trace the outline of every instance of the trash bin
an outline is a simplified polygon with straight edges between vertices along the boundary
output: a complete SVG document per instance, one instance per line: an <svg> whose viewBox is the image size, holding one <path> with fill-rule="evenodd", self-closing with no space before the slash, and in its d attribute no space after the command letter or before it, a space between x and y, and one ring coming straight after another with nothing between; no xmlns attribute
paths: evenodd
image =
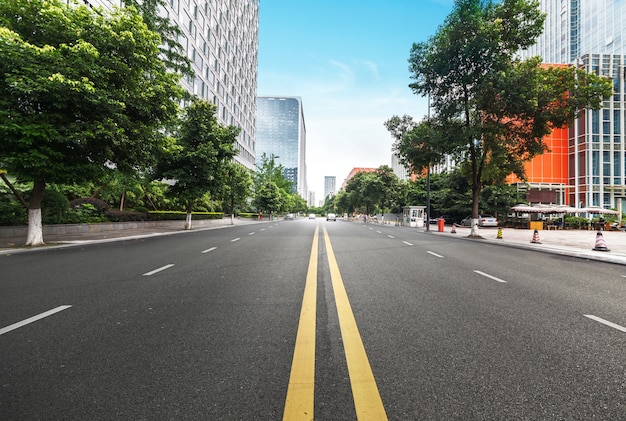
<svg viewBox="0 0 626 421"><path fill-rule="evenodd" d="M437 220L438 232L444 232L444 228L445 220L446 219L440 218Z"/></svg>

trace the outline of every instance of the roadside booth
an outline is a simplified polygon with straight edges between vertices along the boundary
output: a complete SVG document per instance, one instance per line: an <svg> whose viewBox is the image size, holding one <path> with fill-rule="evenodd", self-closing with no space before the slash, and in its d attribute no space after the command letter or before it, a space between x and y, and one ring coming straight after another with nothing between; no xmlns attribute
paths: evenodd
<svg viewBox="0 0 626 421"><path fill-rule="evenodd" d="M403 225L414 227L424 227L424 216L425 206L403 206Z"/></svg>

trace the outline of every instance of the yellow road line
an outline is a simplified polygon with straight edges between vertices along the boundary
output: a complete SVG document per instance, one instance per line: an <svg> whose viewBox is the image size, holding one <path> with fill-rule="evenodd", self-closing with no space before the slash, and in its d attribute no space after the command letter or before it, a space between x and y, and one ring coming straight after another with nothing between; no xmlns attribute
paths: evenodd
<svg viewBox="0 0 626 421"><path fill-rule="evenodd" d="M284 412L283 420L314 420L314 415L315 354L316 344L316 304L317 282L318 250L319 227L316 226L311 252L297 334Z"/></svg>
<svg viewBox="0 0 626 421"><path fill-rule="evenodd" d="M358 420L388 420L376 383L356 322L334 254L326 228L324 226L324 237L332 282L344 347L356 412Z"/></svg>

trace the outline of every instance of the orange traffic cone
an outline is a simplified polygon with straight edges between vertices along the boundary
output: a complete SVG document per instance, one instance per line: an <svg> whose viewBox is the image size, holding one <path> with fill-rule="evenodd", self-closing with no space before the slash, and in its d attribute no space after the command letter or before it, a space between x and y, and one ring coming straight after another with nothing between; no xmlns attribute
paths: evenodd
<svg viewBox="0 0 626 421"><path fill-rule="evenodd" d="M607 246L606 242L601 232L598 231L596 237L596 241L595 246L592 250L599 251L603 251L607 252L610 251Z"/></svg>
<svg viewBox="0 0 626 421"><path fill-rule="evenodd" d="M456 224L454 223L453 223L451 231L452 234L456 234L456 227L455 229Z"/></svg>
<svg viewBox="0 0 626 421"><path fill-rule="evenodd" d="M532 243L537 244L541 244L539 237L539 234L537 229L535 229L533 235L531 242Z"/></svg>

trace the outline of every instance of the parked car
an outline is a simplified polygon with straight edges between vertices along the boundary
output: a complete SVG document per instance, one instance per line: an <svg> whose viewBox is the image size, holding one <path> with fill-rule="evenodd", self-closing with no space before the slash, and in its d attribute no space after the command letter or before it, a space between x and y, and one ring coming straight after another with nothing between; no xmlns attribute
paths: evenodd
<svg viewBox="0 0 626 421"><path fill-rule="evenodd" d="M290 213L291 214L287 214L285 217L285 220L291 220L295 219L295 215Z"/></svg>
<svg viewBox="0 0 626 421"><path fill-rule="evenodd" d="M484 215L482 214L478 216L478 225L481 227L498 227L498 219L491 215ZM471 226L471 215L461 220L461 226Z"/></svg>
<svg viewBox="0 0 626 421"><path fill-rule="evenodd" d="M326 219L326 221L336 221L336 214L334 213L328 213Z"/></svg>

